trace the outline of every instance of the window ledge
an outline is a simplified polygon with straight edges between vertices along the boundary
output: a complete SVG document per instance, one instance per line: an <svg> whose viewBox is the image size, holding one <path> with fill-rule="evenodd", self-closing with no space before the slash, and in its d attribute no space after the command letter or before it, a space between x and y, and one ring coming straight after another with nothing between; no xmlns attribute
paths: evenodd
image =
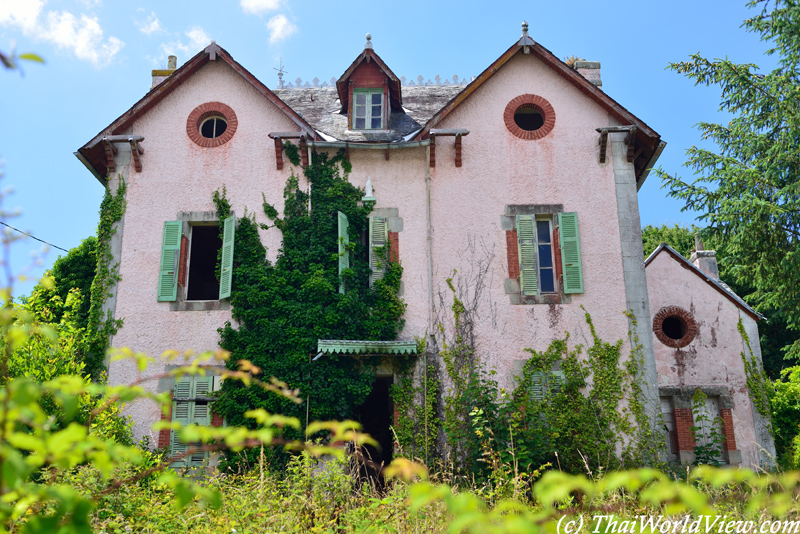
<svg viewBox="0 0 800 534"><path fill-rule="evenodd" d="M170 311L203 311L226 310L230 310L230 302L227 300L211 300L207 301L188 301L170 302Z"/></svg>

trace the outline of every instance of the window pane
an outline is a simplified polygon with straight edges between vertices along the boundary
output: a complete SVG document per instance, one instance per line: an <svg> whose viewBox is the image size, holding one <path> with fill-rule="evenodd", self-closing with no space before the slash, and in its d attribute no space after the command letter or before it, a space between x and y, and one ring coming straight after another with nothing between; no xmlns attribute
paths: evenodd
<svg viewBox="0 0 800 534"><path fill-rule="evenodd" d="M365 105L367 101L366 99L367 95L363 93L357 93L355 94L356 104L359 105Z"/></svg>
<svg viewBox="0 0 800 534"><path fill-rule="evenodd" d="M382 124L381 123L381 118L373 118L371 122L371 129L381 129Z"/></svg>
<svg viewBox="0 0 800 534"><path fill-rule="evenodd" d="M539 258L539 263L540 267L545 268L553 268L552 255L552 249L550 244L540 244L538 247Z"/></svg>
<svg viewBox="0 0 800 534"><path fill-rule="evenodd" d="M356 118L355 123L355 128L358 129L365 129L366 125L366 122L364 118Z"/></svg>
<svg viewBox="0 0 800 534"><path fill-rule="evenodd" d="M379 106L372 106L372 116L375 117L381 117L382 107L378 105Z"/></svg>
<svg viewBox="0 0 800 534"><path fill-rule="evenodd" d="M537 221L537 238L539 243L551 243L550 230L550 225L548 221Z"/></svg>
<svg viewBox="0 0 800 534"><path fill-rule="evenodd" d="M355 116L358 117L365 117L366 115L366 106L364 105L357 105L355 108Z"/></svg>
<svg viewBox="0 0 800 534"><path fill-rule="evenodd" d="M380 105L382 102L382 98L383 94L381 93L372 93L372 101L371 99L372 104L375 104Z"/></svg>
<svg viewBox="0 0 800 534"><path fill-rule="evenodd" d="M541 289L542 293L551 293L555 291L554 284L553 269L552 268L548 269L540 269Z"/></svg>

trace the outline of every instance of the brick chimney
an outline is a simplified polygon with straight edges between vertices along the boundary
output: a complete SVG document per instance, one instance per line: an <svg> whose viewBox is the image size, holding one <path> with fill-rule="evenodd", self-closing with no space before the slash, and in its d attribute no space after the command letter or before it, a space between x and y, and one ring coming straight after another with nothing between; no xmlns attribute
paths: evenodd
<svg viewBox="0 0 800 534"><path fill-rule="evenodd" d="M600 62L590 61L575 61L574 67L580 74L597 87L602 87L602 82L600 72Z"/></svg>
<svg viewBox="0 0 800 534"><path fill-rule="evenodd" d="M704 245L699 236L695 236L695 249L690 258L690 262L712 279L719 280L719 274L716 256L716 252L712 250L704 250Z"/></svg>
<svg viewBox="0 0 800 534"><path fill-rule="evenodd" d="M157 86L172 74L176 69L177 57L171 54L168 58L168 69L158 69L152 70L152 82L151 89Z"/></svg>

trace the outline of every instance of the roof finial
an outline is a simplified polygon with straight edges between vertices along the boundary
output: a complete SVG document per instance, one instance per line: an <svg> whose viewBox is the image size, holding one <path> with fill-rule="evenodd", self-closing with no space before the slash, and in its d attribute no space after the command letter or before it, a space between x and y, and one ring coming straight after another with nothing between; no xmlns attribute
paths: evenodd
<svg viewBox="0 0 800 534"><path fill-rule="evenodd" d="M373 49L373 46L371 42L372 37L370 33L367 33L366 36L366 40L367 40L364 46L365 49Z"/></svg>
<svg viewBox="0 0 800 534"><path fill-rule="evenodd" d="M523 21L522 24L522 37L528 37L528 23L525 21Z"/></svg>

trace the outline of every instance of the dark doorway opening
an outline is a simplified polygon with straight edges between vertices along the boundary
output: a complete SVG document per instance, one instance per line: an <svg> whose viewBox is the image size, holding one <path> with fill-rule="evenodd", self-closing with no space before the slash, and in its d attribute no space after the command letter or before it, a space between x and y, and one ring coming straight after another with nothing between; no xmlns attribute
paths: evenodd
<svg viewBox="0 0 800 534"><path fill-rule="evenodd" d="M392 377L377 377L373 385L373 389L362 405L356 408L356 416L362 425L362 429L378 442L379 448L369 445L362 447L361 453L364 457L364 461L359 460L359 476L363 479L369 479L375 482L380 488L383 484L383 478L380 472L381 468L389 464L392 460L393 439L390 427L392 423L393 413L393 404L390 394L390 387L393 381Z"/></svg>
<svg viewBox="0 0 800 534"><path fill-rule="evenodd" d="M219 226L191 226L191 247L189 263L187 300L219 300L219 281L216 274L217 259L218 253L222 246L222 241L220 237Z"/></svg>

